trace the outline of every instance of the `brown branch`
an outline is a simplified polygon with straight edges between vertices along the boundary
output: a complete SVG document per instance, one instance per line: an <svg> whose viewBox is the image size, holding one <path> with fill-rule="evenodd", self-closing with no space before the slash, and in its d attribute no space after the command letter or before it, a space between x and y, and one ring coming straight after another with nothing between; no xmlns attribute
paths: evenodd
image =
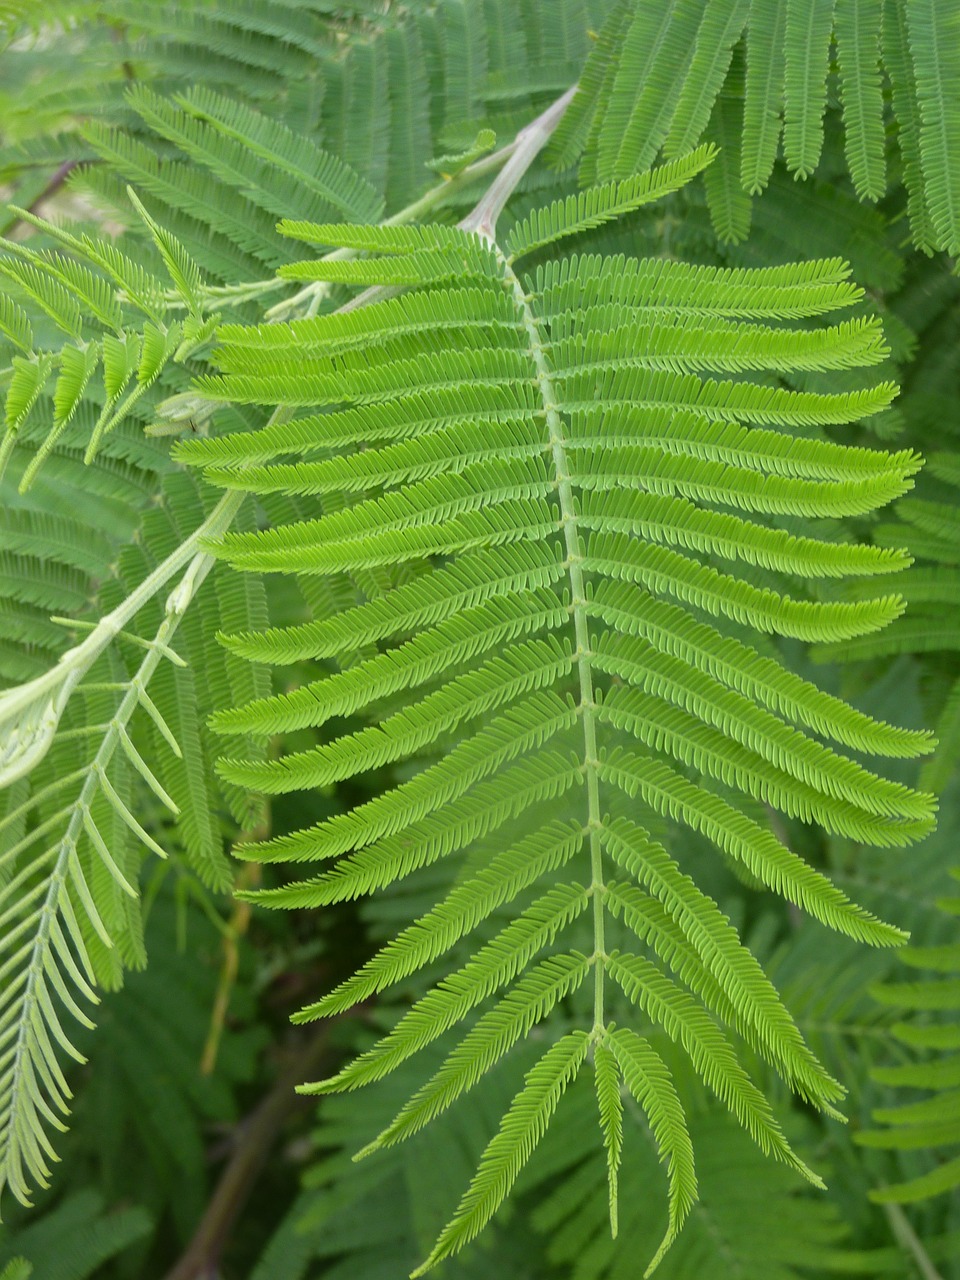
<svg viewBox="0 0 960 1280"><path fill-rule="evenodd" d="M239 1127L233 1152L221 1174L218 1184L188 1246L165 1280L218 1280L220 1259L234 1223L245 1204L284 1124L299 1109L316 1105L314 1099L302 1097L295 1092L295 1086L320 1074L328 1051L329 1030L336 1020L329 1020L301 1051L290 1060L265 1098Z"/></svg>
<svg viewBox="0 0 960 1280"><path fill-rule="evenodd" d="M221 1038L225 1026L230 998L235 984L239 966L239 942L248 930L251 918L251 904L242 898L235 898L232 912L223 941L223 959L207 1037L202 1054L200 1068L203 1075L210 1075L214 1071ZM259 820L252 828L241 835L239 843L254 843L268 839L271 832L271 811L268 801L263 801ZM259 886L262 874L262 866L254 861L243 864L236 878L234 890L247 890Z"/></svg>
<svg viewBox="0 0 960 1280"><path fill-rule="evenodd" d="M80 160L70 159L60 164L43 190L31 203L28 207L29 212L36 213L39 207L62 187L70 173L80 164Z"/></svg>

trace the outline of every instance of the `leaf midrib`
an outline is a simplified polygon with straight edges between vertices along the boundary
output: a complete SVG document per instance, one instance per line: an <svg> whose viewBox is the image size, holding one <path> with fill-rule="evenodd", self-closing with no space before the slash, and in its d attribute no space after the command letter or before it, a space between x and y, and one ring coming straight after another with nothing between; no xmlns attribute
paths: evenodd
<svg viewBox="0 0 960 1280"><path fill-rule="evenodd" d="M554 376L545 354L550 343L532 310L522 283L495 242L493 247L505 281L511 292L528 341L527 354L535 370L535 382L542 398L556 478L556 492L559 505L571 594L570 609L575 631L575 658L580 684L579 710L584 734L583 772L587 787L591 875L589 891L593 901L594 947L593 957L595 981L593 1038L605 1030L604 999L604 887L602 855L596 717L590 642L578 517L557 394L553 382Z"/></svg>

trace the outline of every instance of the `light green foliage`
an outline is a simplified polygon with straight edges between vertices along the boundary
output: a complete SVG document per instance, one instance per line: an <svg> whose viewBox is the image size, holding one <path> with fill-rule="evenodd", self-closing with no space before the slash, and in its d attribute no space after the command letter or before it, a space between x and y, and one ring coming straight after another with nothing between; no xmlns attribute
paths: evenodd
<svg viewBox="0 0 960 1280"><path fill-rule="evenodd" d="M904 596L910 606L906 616L896 620L884 634L860 637L839 649L835 644L819 648L821 658L839 657L846 661L861 661L882 656L910 653L935 655L937 753L924 769L924 784L939 791L948 783L960 757L960 674L957 669L956 652L960 644L960 594L957 589L956 567L960 562L960 519L956 499L960 476L955 453L933 453L927 462L927 477L936 484L936 500L932 497L915 497L896 503L897 521L878 525L874 540L880 545L906 547L917 559L903 579Z"/></svg>

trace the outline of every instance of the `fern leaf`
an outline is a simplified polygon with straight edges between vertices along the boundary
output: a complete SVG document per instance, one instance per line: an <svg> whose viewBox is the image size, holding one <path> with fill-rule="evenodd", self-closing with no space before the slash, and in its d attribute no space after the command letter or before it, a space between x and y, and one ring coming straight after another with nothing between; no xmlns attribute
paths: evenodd
<svg viewBox="0 0 960 1280"><path fill-rule="evenodd" d="M307 684L295 692L223 712L212 721L213 728L228 732L257 732L269 724L271 732L320 725L333 716L347 716L368 703L420 685L448 668L471 660L524 634L558 623L564 607L550 591L501 597L440 623L430 634L390 652L370 659L330 679Z"/></svg>
<svg viewBox="0 0 960 1280"><path fill-rule="evenodd" d="M598 122L596 180L609 180L648 168L665 140L696 45L696 37L702 14L702 6L682 0L675 4L655 6L635 5L631 23L623 37L609 95Z"/></svg>
<svg viewBox="0 0 960 1280"><path fill-rule="evenodd" d="M100 347L94 343L83 349L70 345L63 347L60 353L60 367L53 394L54 408L54 418L52 428L38 448L23 474L20 485L21 492L27 490L79 407L90 380L100 361Z"/></svg>
<svg viewBox="0 0 960 1280"><path fill-rule="evenodd" d="M457 1251L478 1234L500 1206L546 1128L566 1088L576 1076L589 1048L589 1039L583 1032L572 1032L555 1043L527 1074L523 1090L517 1095L502 1122L500 1130L487 1147L476 1175L450 1223L444 1229L426 1261L412 1275L419 1276L441 1259Z"/></svg>
<svg viewBox="0 0 960 1280"><path fill-rule="evenodd" d="M707 5L697 33L695 48L664 146L665 155L679 155L696 145L702 136L718 98L729 68L734 48L740 38L747 20L751 0L724 0Z"/></svg>
<svg viewBox="0 0 960 1280"><path fill-rule="evenodd" d="M34 344L33 331L26 312L4 294L0 299L0 331L16 346L23 352L29 355L33 349Z"/></svg>
<svg viewBox="0 0 960 1280"><path fill-rule="evenodd" d="M202 259L206 271L232 280L250 275L250 260L266 262L272 267L287 259L282 239L276 234L271 217L251 202L238 197L226 202L213 186L207 171L176 160L160 159L155 151L137 138L118 131L98 121L91 121L85 128L87 139L105 164L80 171L75 185L109 208L115 208L122 218L129 214L125 183L131 183L163 205L156 210L169 234L175 234L187 251Z"/></svg>
<svg viewBox="0 0 960 1280"><path fill-rule="evenodd" d="M739 0L648 0L624 0L610 9L554 145L555 158L564 165L579 159L582 186L623 178L652 164L662 150L667 159L708 137L723 147L720 162L709 169L704 184L719 237L736 243L749 226L750 204L743 195L762 192L771 178L782 130L784 161L797 178L810 177L820 164L826 108L833 106L831 46L836 43L847 164L855 189L862 199L878 200L886 193L884 104L879 61L880 45L890 86L914 243L928 254L938 247L955 254L957 241L954 139L960 127L953 110L960 67L955 58L954 16L933 0L916 7L897 0ZM746 76L741 82L739 42L745 31Z"/></svg>
<svg viewBox="0 0 960 1280"><path fill-rule="evenodd" d="M507 244L511 262L559 240L602 225L684 186L715 159L716 149L705 145L676 160L620 181L592 187L530 215L509 233Z"/></svg>
<svg viewBox="0 0 960 1280"><path fill-rule="evenodd" d="M870 1198L878 1203L911 1203L954 1191L960 1183L960 1157L944 1158L940 1149L953 1147L960 1138L960 1057L947 1053L896 1066L876 1068L872 1074L880 1085L928 1091L929 1097L874 1110L873 1119L884 1126L855 1135L860 1146L903 1151L925 1150L936 1154L934 1166L904 1181L871 1191ZM904 951L905 962L928 977L926 981L885 983L872 993L885 1004L898 1007L906 1014L930 1009L951 1010L960 1002L960 984L952 975L960 971L960 945L952 941L939 946L911 947ZM945 1025L925 1026L904 1022L892 1029L899 1040L918 1049L957 1049L955 1028ZM956 907L947 902L940 904L956 914Z"/></svg>
<svg viewBox="0 0 960 1280"><path fill-rule="evenodd" d="M645 1108L672 1168L669 1243L694 1195L685 1125L658 1058L611 1027L606 994L614 983L677 1041L759 1145L810 1178L712 1020L725 1021L804 1098L831 1116L843 1090L811 1053L766 976L719 909L680 869L668 847L686 830L826 925L876 947L900 943L904 935L856 904L763 824L762 804L876 845L909 845L931 829L933 798L876 773L812 735L869 753L908 757L930 748L930 737L873 721L722 631L715 618L775 634L854 643L894 621L903 607L897 595L822 599L813 582L896 572L910 561L894 539L879 546L830 540L812 520L869 512L910 488L918 458L838 445L812 430L882 412L895 392L890 383L845 390L771 385L776 375L865 368L887 354L874 322L797 327L858 299L843 263L796 264L754 272L577 256L521 279L497 241L464 231L320 225L295 229L334 254L298 268L362 284L415 286L385 301L274 330L232 326L222 332L218 372L200 383L211 399L307 407L311 415L236 437L185 443L178 453L226 488L282 495L351 493L351 503L223 538L210 548L244 572L326 576L403 565L410 576L330 619L225 638L231 654L278 665L377 650L288 692L221 711L216 729L257 739L357 715L338 736L273 760L228 758L218 767L232 783L272 795L329 786L376 768L413 767L394 787L346 812L239 852L250 860L322 864L318 874L249 896L269 907L312 907L375 892L449 857L475 858L457 887L300 1018L334 1015L430 965L451 945L476 949L453 975L440 978L373 1049L309 1092L339 1092L384 1077L478 1008L478 1022L374 1145L400 1141L470 1088L514 1043L593 967L593 1020L582 1053L605 1047ZM461 1245L492 1215L518 1170L515 1130L528 1105L519 1098L431 1260ZM515 258L617 211L617 185L529 215L510 244ZM612 954L603 929L609 914L656 955L645 962ZM619 1146L608 1070L601 1115L614 1183ZM513 901L518 915L485 943L483 921ZM594 941L584 954L572 925L580 919ZM581 867L580 884L540 884Z"/></svg>
<svg viewBox="0 0 960 1280"><path fill-rule="evenodd" d="M358 1157L411 1136L451 1106L460 1095L471 1088L506 1055L513 1046L547 1016L558 1003L577 989L588 975L591 965L583 955L553 956L530 968L497 1005L477 1021L455 1050L450 1053L441 1068L406 1104L390 1124Z"/></svg>
<svg viewBox="0 0 960 1280"><path fill-rule="evenodd" d="M631 954L617 953L608 958L607 970L635 1004L655 1020L689 1055L697 1072L708 1086L725 1104L764 1151L773 1153L808 1176L812 1176L792 1152L773 1116L769 1104L740 1065L729 1042L710 1017L691 995L667 977L651 962ZM641 937L656 936L656 927L651 921L653 903L631 885L612 885L610 892L612 905ZM661 954L665 960L674 953L664 944Z"/></svg>
<svg viewBox="0 0 960 1280"><path fill-rule="evenodd" d="M380 213L380 200L373 188L335 156L322 151L304 137L299 137L281 123L199 86L186 95L174 97L174 101L188 113L210 126L213 131L234 142L299 186L314 192L330 206L356 222L374 220ZM222 151L218 156L218 164L223 165Z"/></svg>
<svg viewBox="0 0 960 1280"><path fill-rule="evenodd" d="M72 294L85 311L91 314L106 328L115 330L120 327L122 316L121 309L110 283L92 272L79 262L53 252L34 252L24 245L12 241L0 240L5 251L32 265L37 271L58 282L68 294Z"/></svg>
<svg viewBox="0 0 960 1280"><path fill-rule="evenodd" d="M823 115L826 103L825 75L832 30L834 0L787 0L785 40L784 119L784 153L787 164L798 177L806 177L813 173L818 163L823 141Z"/></svg>
<svg viewBox="0 0 960 1280"><path fill-rule="evenodd" d="M617 1061L630 1092L648 1115L662 1159L668 1163L670 1189L668 1227L664 1238L644 1274L650 1276L678 1233L696 1198L697 1187L691 1142L684 1119L683 1110L666 1066L649 1043L630 1029L620 1029L609 1035L607 1042Z"/></svg>
<svg viewBox="0 0 960 1280"><path fill-rule="evenodd" d="M915 76L920 122L919 144L924 182L925 201L940 246L953 256L960 252L960 183L956 140L960 133L960 27L957 14L930 0L920 1L906 6L907 23Z"/></svg>
<svg viewBox="0 0 960 1280"><path fill-rule="evenodd" d="M121 337L108 334L103 334L101 350L104 374L104 386L109 404L115 403L140 363L140 338L134 334L125 334Z"/></svg>
<svg viewBox="0 0 960 1280"><path fill-rule="evenodd" d="M199 268L175 237L157 223L148 213L134 191L128 187L128 196L150 232L177 291L186 304L192 315L199 316L201 312L201 295L204 287Z"/></svg>
<svg viewBox="0 0 960 1280"><path fill-rule="evenodd" d="M223 637L223 641L234 653L254 661L289 664L307 657L333 657L342 651L358 648L412 629L421 618L438 624L464 610L472 609L503 593L536 589L560 581L564 572L554 548L523 543L506 552L493 549L444 568L429 576L398 587L391 594L355 607L329 619L283 629Z"/></svg>
<svg viewBox="0 0 960 1280"><path fill-rule="evenodd" d="M668 547L639 545L625 533L610 533L594 540L596 551L590 562L609 576L648 587L721 617L725 616L748 624L765 633L777 633L810 640L822 639L831 634L843 638L878 629L901 615L903 605L897 596L856 603L815 609L811 602L794 600L767 589L758 589L730 575L692 563L690 559ZM590 610L617 627L645 629L631 608L630 592L603 583Z"/></svg>
<svg viewBox="0 0 960 1280"><path fill-rule="evenodd" d="M69 337L80 340L82 332L82 312L80 304L73 292L55 278L41 270L31 262L9 257L0 257L0 274L8 278L48 316L52 319L58 328Z"/></svg>
<svg viewBox="0 0 960 1280"><path fill-rule="evenodd" d="M740 243L749 233L752 214L752 202L740 183L743 160L741 153L741 139L743 132L743 104L732 96L721 94L716 100L706 139L720 148L718 158L705 173L704 186L713 225L720 241L726 243Z"/></svg>
<svg viewBox="0 0 960 1280"><path fill-rule="evenodd" d="M749 270L702 266L662 259L632 259L621 256L574 255L559 261L552 261L536 270L536 289L545 316L550 318L596 305L614 303L682 315L711 315L760 319L781 319L813 317L853 304L863 297L862 291L849 280L849 267L839 259L822 260Z"/></svg>
<svg viewBox="0 0 960 1280"><path fill-rule="evenodd" d="M702 832L727 853L741 861L769 887L783 890L816 918L851 937L877 945L898 945L906 939L903 932L878 920L872 914L856 906L824 876L808 867L800 858L720 798L688 781L678 772L649 756L614 754L600 769L601 776L619 784L628 795L641 795L653 809ZM908 827L902 839L913 840L921 833Z"/></svg>
<svg viewBox="0 0 960 1280"><path fill-rule="evenodd" d="M433 817L428 807L420 805L425 815L408 827L410 839L399 839L389 835L376 838L349 858L341 860L333 871L311 881L264 892L266 905L316 905L348 899L405 876L497 830L509 820L518 817L527 805L560 797L579 781L575 766L555 751L543 752L536 762L526 762L498 774L496 785L479 782L464 800L448 800L439 817ZM294 838L264 849L261 855L270 860L304 857L303 843ZM342 831L334 825L314 832L323 843L336 849ZM309 851L314 854L317 846L314 841Z"/></svg>
<svg viewBox="0 0 960 1280"><path fill-rule="evenodd" d="M309 244L382 254L401 254L408 255L435 250L465 253L470 258L477 247L474 238L460 229L436 225L355 225L347 223L316 224L300 220L283 219L279 225L282 234ZM368 313L357 318L362 324L375 322Z"/></svg>
<svg viewBox="0 0 960 1280"><path fill-rule="evenodd" d="M321 827L278 838L262 846L267 861L274 857L309 858L326 853L333 856L418 823L443 805L459 800L471 787L527 751L537 749L573 724L574 708L554 694L540 694L530 697L509 712L505 712L471 740L455 747L447 757L394 791L373 800L349 814L331 819ZM399 866L415 865L408 844L398 841ZM469 805L466 814L456 814L452 825L456 831L463 818L477 818L476 805ZM479 835L485 831L487 796L481 796ZM547 774L554 775L555 757L547 761ZM306 885L301 891L306 901L315 890ZM441 840L439 857L446 845ZM244 845L245 857L252 852Z"/></svg>
<svg viewBox="0 0 960 1280"><path fill-rule="evenodd" d="M892 103L898 124L897 140L903 166L903 180L907 191L909 220L914 241L925 253L932 253L937 241L937 234L931 220L924 188L923 164L921 157L921 118L915 72L910 51L906 7L896 0L886 0L882 21L882 43L884 64L891 88Z"/></svg>
<svg viewBox="0 0 960 1280"><path fill-rule="evenodd" d="M333 281L344 284L392 287L419 285L459 280L463 277L465 267L473 266L479 276L488 264L486 251L474 241L470 242L463 232L463 246L427 249L397 257L345 261L329 257L313 261L293 263L280 268L279 275L284 279ZM299 227L303 224L285 224Z"/></svg>
<svg viewBox="0 0 960 1280"><path fill-rule="evenodd" d="M737 1020L752 1031L781 1071L789 1070L792 1084L801 1094L828 1106L842 1095L842 1088L812 1056L776 992L749 951L740 942L735 931L713 902L695 890L663 848L648 838L647 833L621 818L607 827L603 839L613 858L664 904L667 914L674 919L684 937L700 956L704 970L719 979L724 1000L737 1010Z"/></svg>
<svg viewBox="0 0 960 1280"><path fill-rule="evenodd" d="M146 316L156 321L163 316L163 284L140 265L129 258L108 240L95 240L86 235L75 236L64 228L44 220L26 210L15 208L18 216L75 251L80 256L93 263L112 279L128 300L138 307Z"/></svg>
<svg viewBox="0 0 960 1280"><path fill-rule="evenodd" d="M884 122L879 50L882 10L880 0L838 0L835 20L837 48L842 77L842 93L846 152L849 169L858 193L864 199L879 200L887 190L884 166Z"/></svg>
<svg viewBox="0 0 960 1280"><path fill-rule="evenodd" d="M885 818L896 813L904 819L926 819L930 797L918 797L906 787L885 779L877 779L860 765L778 723L775 717L753 706L743 697L705 678L675 659L652 653L648 646L629 640L613 640L602 651L602 662L613 667L622 664L632 677L629 688L613 689L604 703L611 715L649 704L639 690L645 687L656 691L659 696L694 711L701 725L722 725L725 734L816 789L821 797L834 796ZM662 711L664 730L671 722ZM643 671L630 670L634 663Z"/></svg>
<svg viewBox="0 0 960 1280"><path fill-rule="evenodd" d="M623 1104L620 1091L620 1074L616 1058L608 1043L604 1041L594 1047L594 1077L600 1120L607 1160L608 1197L611 1235L616 1238L618 1231L619 1172L623 1138Z"/></svg>
<svg viewBox="0 0 960 1280"><path fill-rule="evenodd" d="M141 845L161 857L166 853L149 829L153 820L136 816L132 779L139 781L171 812L179 807L127 727L140 706L159 721L161 716L145 689L165 656L181 661L168 644L188 602L213 562L196 563L162 609L156 633L140 640L147 654L131 672L104 649L151 594L189 561L196 542L189 541L153 571L152 582L133 591L54 666L26 687L10 689L3 696L5 766L15 777L24 765L38 768L36 787L15 796L0 824L0 907L7 926L0 949L7 978L0 1007L0 1033L5 1047L0 1070L0 1176L16 1197L27 1203L33 1186L46 1186L55 1152L48 1131L63 1128L72 1095L60 1061L63 1055L82 1061L70 1022L90 1028L89 1006L98 1002L97 988L118 984L124 966L144 964L137 884ZM36 558L75 564L91 577L109 578L108 566L119 576L131 549L116 562L115 527L125 482L133 485L134 470L106 468L88 496L102 528L86 526L83 502L76 515L49 515L27 502L11 512L10 542ZM88 704L89 724L77 729L59 727L71 695L79 686ZM101 654L124 678L102 682L85 678ZM67 495L63 466L52 466ZM115 576L105 590L122 589Z"/></svg>
<svg viewBox="0 0 960 1280"><path fill-rule="evenodd" d="M486 944L457 972L438 984L412 1008L379 1044L328 1080L300 1087L303 1093L322 1093L356 1088L372 1080L379 1079L461 1021L473 1008L516 976L542 948L552 942L558 932L587 909L588 892L578 885L557 886L537 899ZM564 973L579 974L581 968L579 960L574 967L566 966ZM302 1021L314 1016L314 1010L306 1009L297 1018Z"/></svg>
<svg viewBox="0 0 960 1280"><path fill-rule="evenodd" d="M14 356L12 362L13 373L7 393L5 415L8 436L16 434L44 390L48 378L54 367L54 360L51 355L41 352L28 359Z"/></svg>
<svg viewBox="0 0 960 1280"><path fill-rule="evenodd" d="M399 935L316 1007L317 1016L327 1016L333 1011L350 1006L415 972L437 956L448 950L502 904L511 901L541 877L566 865L580 847L581 833L557 821L499 854L475 876L457 885L440 904Z"/></svg>
<svg viewBox="0 0 960 1280"><path fill-rule="evenodd" d="M778 0L751 0L748 30L741 171L741 180L746 191L756 195L766 186L776 159L782 125L782 116L786 6Z"/></svg>
<svg viewBox="0 0 960 1280"><path fill-rule="evenodd" d="M555 644L533 643L508 647L500 657L490 659L473 672L456 678L428 696L410 713L399 712L384 722L383 728L365 730L311 751L288 756L262 765L222 762L221 771L233 781L274 794L321 785L352 775L358 769L374 768L423 748L461 722L481 715L528 692L553 683L571 669L572 657Z"/></svg>

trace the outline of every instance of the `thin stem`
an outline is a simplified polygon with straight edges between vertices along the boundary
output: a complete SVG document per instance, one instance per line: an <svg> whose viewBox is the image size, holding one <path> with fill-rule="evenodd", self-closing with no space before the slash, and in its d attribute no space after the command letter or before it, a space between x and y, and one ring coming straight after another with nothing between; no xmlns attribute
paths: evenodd
<svg viewBox="0 0 960 1280"><path fill-rule="evenodd" d="M556 100L549 108L517 134L510 158L475 208L458 224L462 229L475 231L493 241L496 223L506 203L530 165L554 132L577 89L575 84Z"/></svg>
<svg viewBox="0 0 960 1280"><path fill-rule="evenodd" d="M924 1280L942 1280L941 1275L934 1265L900 1205L893 1203L885 1203L883 1207L892 1231L897 1240L912 1256Z"/></svg>
<svg viewBox="0 0 960 1280"><path fill-rule="evenodd" d="M604 997L604 882L600 837L601 819L597 765L598 756L595 703L591 659L592 655L586 610L586 591L582 567L583 559L575 499L565 445L565 434L553 382L553 375L544 352L540 327L530 307L521 282L495 243L494 248L529 339L529 350L543 402L555 474L570 586L580 692L579 706L584 734L583 769L587 783L589 832L594 931L594 1034L599 1033L605 1026Z"/></svg>
<svg viewBox="0 0 960 1280"><path fill-rule="evenodd" d="M328 1052L328 1038L332 1019L289 1064L265 1098L238 1130L236 1145L190 1243L179 1261L167 1275L166 1280L211 1280L220 1273L219 1262L233 1225L252 1191L259 1173L282 1127L289 1117L307 1103L294 1091L297 1084L321 1071Z"/></svg>
<svg viewBox="0 0 960 1280"><path fill-rule="evenodd" d="M498 176L470 214L459 224L463 229L480 231L492 239L492 229L507 200L534 159L554 131L576 90L575 84L556 100L538 117L518 132L514 139L499 150L477 160L449 179L445 180L383 222L383 226L396 226L413 222L430 213L459 191L492 172ZM307 305L307 314L313 314L330 286L328 282L318 280L265 312L266 320L277 321ZM352 309L385 296L381 289L366 291L341 309ZM338 249L323 257L321 261L350 260L358 256L357 250Z"/></svg>
<svg viewBox="0 0 960 1280"><path fill-rule="evenodd" d="M221 968L207 1035L200 1061L201 1074L210 1076L214 1072L231 996L239 970L239 941L248 931L252 910L250 903L242 898L235 898L231 917L224 935ZM234 892L258 887L262 876L262 866L252 861L242 866L233 888ZM240 843L264 841L269 835L269 822L266 813L262 822L252 830L242 832Z"/></svg>
<svg viewBox="0 0 960 1280"><path fill-rule="evenodd" d="M576 504L565 445L565 434L553 381L553 373L546 357L541 328L530 306L522 284L495 241L496 223L508 198L556 128L576 90L575 85L517 135L511 157L485 195L459 225L463 230L474 231L490 241L510 290L528 338L528 347L543 403L556 479L571 595L584 743L583 768L587 783L589 832L594 931L594 1035L605 1027L603 954L605 946L602 851L600 841L601 818L597 766L598 755L591 644L585 607L586 596Z"/></svg>
<svg viewBox="0 0 960 1280"><path fill-rule="evenodd" d="M228 491L203 523L160 564L113 610L99 621L81 643L63 653L55 666L41 676L0 694L0 729L6 739L0 756L0 786L5 786L31 771L46 753L54 738L60 718L71 694L90 667L146 603L178 572L187 565L185 580L203 579L214 562L209 554L198 550L201 541L219 537L231 524L245 497L242 492ZM192 598L193 591L186 585L184 599Z"/></svg>

